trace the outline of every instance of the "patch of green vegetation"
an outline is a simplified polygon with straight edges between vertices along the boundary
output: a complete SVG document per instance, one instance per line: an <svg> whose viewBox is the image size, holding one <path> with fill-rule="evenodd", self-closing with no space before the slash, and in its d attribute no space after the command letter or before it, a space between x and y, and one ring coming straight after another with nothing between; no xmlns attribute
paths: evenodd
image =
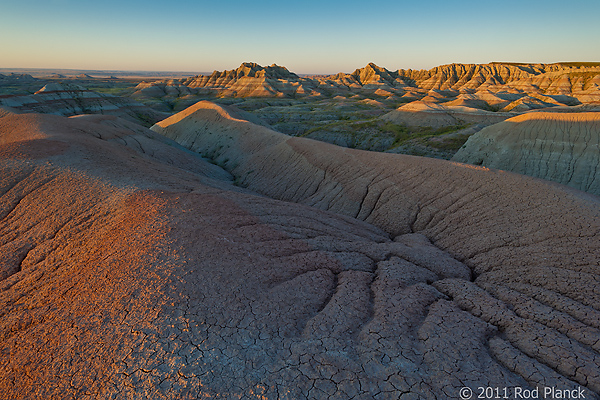
<svg viewBox="0 0 600 400"><path fill-rule="evenodd" d="M106 94L116 96L127 96L131 94L133 89L129 88L109 87L101 87L93 88L93 87L89 89L91 90L99 93Z"/></svg>
<svg viewBox="0 0 600 400"><path fill-rule="evenodd" d="M433 138L451 133L465 128L468 125L454 125L442 127L434 130L432 127L419 127L411 128L395 124L388 122L383 131L394 132L395 136L395 140L389 149L393 149L409 141L418 140L423 143L427 142L429 138Z"/></svg>
<svg viewBox="0 0 600 400"><path fill-rule="evenodd" d="M379 122L374 119L373 119L365 121L361 122L356 122L352 124L355 129L361 129L376 128L380 125L377 123Z"/></svg>
<svg viewBox="0 0 600 400"><path fill-rule="evenodd" d="M152 126L156 123L156 120L150 116L146 114L134 111L136 117L141 123L141 125L148 128Z"/></svg>
<svg viewBox="0 0 600 400"><path fill-rule="evenodd" d="M426 143L429 146L441 150L448 151L452 151L456 152L462 147L471 135L469 134L459 134L457 135L448 137L437 140L427 140Z"/></svg>
<svg viewBox="0 0 600 400"><path fill-rule="evenodd" d="M308 129L300 136L307 136L316 132L337 132L344 135L348 138L348 146L369 149L380 148L384 146L383 150L389 150L414 142L442 150L458 150L469 136L460 135L442 139L437 138L465 128L468 125L457 125L447 126L436 129L428 127L410 127L375 118L365 120L356 122L348 119L342 119L323 124L319 124ZM437 139L430 141L431 137Z"/></svg>
<svg viewBox="0 0 600 400"><path fill-rule="evenodd" d="M411 148L406 154L417 156L425 157L429 155L428 154L424 149L416 148Z"/></svg>
<svg viewBox="0 0 600 400"><path fill-rule="evenodd" d="M408 127L401 125L395 124L389 121L386 121L378 126L381 133L393 135L394 139L390 148L396 147L405 142L411 138L411 133Z"/></svg>
<svg viewBox="0 0 600 400"><path fill-rule="evenodd" d="M413 99L378 100L384 107L373 105L353 99L346 99L342 101L321 98L317 100L277 100L260 108L248 107L249 102L244 105L254 115L270 124L277 130L290 135L304 137L309 136L351 147L375 151L397 150L410 152L417 151L427 155L433 154L444 157L457 150L469 137L452 135L448 138L443 137L464 128L468 125L459 125L447 126L436 129L428 127L411 127L380 119L379 117L400 105L411 101Z"/></svg>
<svg viewBox="0 0 600 400"><path fill-rule="evenodd" d="M328 123L321 125L319 125L309 129L303 134L300 136L306 136L314 132L322 130L326 130L331 129L337 127L341 125L347 124L347 122L342 120L341 122L340 120Z"/></svg>
<svg viewBox="0 0 600 400"><path fill-rule="evenodd" d="M494 112L498 112L503 108L497 105L492 105L486 104L481 108L487 111Z"/></svg>
<svg viewBox="0 0 600 400"><path fill-rule="evenodd" d="M439 128L433 131L432 134L433 136L437 136L457 131L465 128L469 126L469 124L465 124L463 125L452 125Z"/></svg>

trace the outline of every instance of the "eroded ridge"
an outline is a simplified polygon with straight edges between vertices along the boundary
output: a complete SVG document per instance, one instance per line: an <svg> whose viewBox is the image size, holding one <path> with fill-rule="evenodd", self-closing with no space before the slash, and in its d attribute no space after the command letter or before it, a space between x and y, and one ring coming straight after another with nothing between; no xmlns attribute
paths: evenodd
<svg viewBox="0 0 600 400"><path fill-rule="evenodd" d="M0 260L6 278L0 281L0 397L9 399L66 397L83 398L399 399L455 399L463 386L583 388L590 399L598 392L598 315L594 245L598 239L592 205L556 190L545 215L554 219L553 207L572 203L562 208L563 226L580 227L579 215L592 216L576 236L551 234L551 241L521 229L522 238L507 241L509 227L501 216L508 204L487 197L499 209L492 213L476 201L485 198L485 189L462 191L457 177L447 189L421 178L418 162L400 198L391 186L378 196L376 186L367 191L379 201L346 202L352 187L334 167L325 174L339 183L340 213L273 199L233 185L230 174L148 132L129 132L115 119L121 133L110 130L102 117L99 121L4 114L0 125L21 129L1 132L0 152L2 156L0 234L2 255L23 248L21 255ZM308 175L286 180L284 193L303 201L301 185L312 185ZM491 227L486 219L496 215L494 238L473 236ZM371 160L371 168L352 175L356 179L378 171L377 160ZM465 169L460 177L477 181L482 170ZM544 263L545 249L548 244L557 249ZM384 214L382 204L399 211ZM331 148L316 148L315 158ZM355 218L357 211L373 224ZM324 195L318 187L307 195ZM344 201L351 212L342 216ZM564 252L559 243L576 250ZM538 231L550 222L541 219ZM515 209L527 223L524 211Z"/></svg>
<svg viewBox="0 0 600 400"><path fill-rule="evenodd" d="M454 155L453 160L511 171L561 183L600 196L600 179L598 175L598 167L600 163L600 112L563 113L535 112L511 118L501 123L486 128L471 137L464 146Z"/></svg>
<svg viewBox="0 0 600 400"><path fill-rule="evenodd" d="M419 231L472 269L474 282L455 290L465 295L471 292L467 288L476 288L522 318L527 315L527 320L507 322L508 317L498 322L475 311L467 305L476 297L461 302L449 288L454 286L451 280L434 286L452 299L452 304L470 313L492 328L490 347L503 365L533 384L541 385L559 376L575 384L589 385L597 391L597 349L590 347L596 343L597 294L600 230L598 198L558 186L512 174L480 167L412 157L370 153L341 148L298 138L290 138L231 116L226 108L206 103L199 103L171 121L167 120L153 128L182 143L195 143L191 148L221 162L245 186L279 199L302 203L365 220L395 235ZM531 304L543 317L531 311L525 313L523 304ZM570 366L558 364L564 350ZM552 344L555 348L551 351L532 350ZM547 342L540 341L537 336L549 338Z"/></svg>

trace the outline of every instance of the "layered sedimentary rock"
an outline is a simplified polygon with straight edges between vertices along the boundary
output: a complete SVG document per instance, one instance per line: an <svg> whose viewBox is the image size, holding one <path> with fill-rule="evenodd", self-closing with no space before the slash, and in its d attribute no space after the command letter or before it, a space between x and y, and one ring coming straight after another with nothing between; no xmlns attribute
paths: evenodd
<svg viewBox="0 0 600 400"><path fill-rule="evenodd" d="M7 75L1 74L0 75L0 82L3 83L13 83L20 82L18 83L27 82L35 82L36 78L28 74L21 74L11 73Z"/></svg>
<svg viewBox="0 0 600 400"><path fill-rule="evenodd" d="M452 159L457 161L510 171L558 182L588 192L600 195L600 177L598 171L600 164L600 112L560 113L534 112L515 117L484 129L472 136Z"/></svg>
<svg viewBox="0 0 600 400"><path fill-rule="evenodd" d="M585 96L590 90L598 95L598 87L600 83L600 66L574 66L563 64L504 64L500 63L484 64L452 64L436 67L430 70L406 70L390 71L371 63L365 67L357 70L351 74L339 74L328 77L318 78L323 81L329 80L342 84L359 86L374 85L386 85L390 87L400 89L407 86L415 87L426 90L452 90L464 92L482 92L486 91L501 92L520 92L545 93L549 95L578 95Z"/></svg>
<svg viewBox="0 0 600 400"><path fill-rule="evenodd" d="M430 70L405 70L391 71L371 63L351 73L340 73L329 76L312 76L300 77L280 66L263 67L254 63L244 63L238 69L178 80L166 80L139 84L133 96L159 110L173 112L180 111L202 99L213 98L246 98L237 100L247 109L256 109L269 107L268 98L277 98L282 104L286 101L314 101L314 106L306 107L312 109L332 110L326 121L316 119L313 124L288 124L291 115L299 111L294 107L281 114L281 119L268 119L284 133L302 135L307 133L334 144L368 143L361 139L356 141L352 127L340 134L341 127L337 126L334 131L328 131L327 124L335 124L339 118L359 119L369 117L363 110L370 107L362 101L378 101L387 112L382 121L417 129L467 128L463 136L517 115L539 109L551 110L566 107L592 106L600 103L600 67L594 63L566 64L454 64L437 67ZM401 151L440 156L434 148L418 143ZM335 115L347 100L353 102L356 114ZM388 148L396 140L393 136L390 143L372 146L368 144L366 148L377 150ZM305 113L294 117L302 119L316 114ZM371 109L371 113L380 116L384 114ZM463 143L458 143L451 150L455 150Z"/></svg>
<svg viewBox="0 0 600 400"><path fill-rule="evenodd" d="M340 73L332 76L319 78L320 82L325 82L331 84L335 83L341 86L347 86L351 88L369 88L379 90L384 86L390 89L397 88L402 88L410 85L402 79L402 77L396 72L390 71L384 68L380 67L373 63L370 63L363 68L356 69L353 73L349 74Z"/></svg>
<svg viewBox="0 0 600 400"><path fill-rule="evenodd" d="M142 104L129 99L91 91L81 86L74 84L68 84L50 83L32 95L12 95L0 96L0 106L9 107L25 112L33 112L69 116L88 113L93 114L107 114L117 116L140 123L151 124L160 120L169 115L154 110Z"/></svg>
<svg viewBox="0 0 600 400"><path fill-rule="evenodd" d="M162 90L163 95L176 96L177 92L183 90L185 94L189 94L191 89L195 94L212 94L224 97L276 97L318 94L314 89L315 83L308 79L301 78L295 74L290 72L284 67L274 65L267 67L263 67L255 63L243 63L238 69L226 71L215 71L209 76L200 75L195 77L178 80L170 80L146 83L142 83L137 86L138 91L133 96L144 96L159 97Z"/></svg>
<svg viewBox="0 0 600 400"><path fill-rule="evenodd" d="M346 149L306 139L292 138L253 124L214 104L202 103L154 127L196 152L188 151L171 140L111 116L62 117L49 115L0 113L0 268L0 395L5 399L75 398L408 399L458 398L462 386L582 389L588 399L600 392L600 299L597 292L600 230L599 199L528 177L443 161ZM197 155L196 151L211 158L211 164Z"/></svg>
<svg viewBox="0 0 600 400"><path fill-rule="evenodd" d="M222 72L216 71L207 76L143 83L138 86L137 96L173 92L182 86L191 90L193 94L232 97L276 97L333 96L346 93L375 94L385 92L385 96L416 96L422 99L430 90L455 91L455 96L460 93L473 95L485 103L478 106L484 109L495 108L500 101L493 99L489 102L485 99L491 93L502 97L513 96L513 101L528 94L542 94L554 97L555 101L565 105L573 105L600 101L600 66L593 64L505 64L501 63L483 64L453 64L440 66L429 70L403 70L391 71L371 63L349 74L341 73L329 76L300 77L281 66L263 67L255 63L243 63L238 69Z"/></svg>

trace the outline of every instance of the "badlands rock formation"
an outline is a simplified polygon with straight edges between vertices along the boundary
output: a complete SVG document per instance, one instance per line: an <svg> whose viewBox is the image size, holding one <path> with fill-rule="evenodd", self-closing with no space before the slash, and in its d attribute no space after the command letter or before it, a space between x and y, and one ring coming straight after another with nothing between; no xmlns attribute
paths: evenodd
<svg viewBox="0 0 600 400"><path fill-rule="evenodd" d="M421 260L384 251L379 257L372 252L377 246L363 254L375 262L373 286L390 288L386 295L374 292L374 319L363 327L355 345L361 348L376 336L384 348L394 348L394 355L376 350L378 360L367 370L383 371L394 365L405 377L409 370L422 371L425 366L433 381L420 377L435 388L431 393L419 392L425 398L456 398L454 392L461 382L484 382L511 386L523 378L530 385L571 385L576 382L598 392L600 388L598 342L600 331L597 287L600 234L600 199L559 186L510 173L437 160L357 151L299 138L291 138L241 120L223 108L210 103L202 103L164 121L153 128L185 146L208 156L231 172L242 185L274 198L300 203L366 221L391 234L395 243L427 239L468 268L451 266L453 277ZM390 282L386 270L389 261L398 262L402 259L425 267L437 275L425 280L427 293L432 288L444 296L425 300L423 292L413 300L419 304L419 323L404 314L416 303L392 288L407 287L393 280L411 272L402 268ZM354 244L335 242L316 233L310 241L330 251L358 251ZM404 310L397 324L379 314L387 307ZM388 331L390 322L398 331ZM584 338L589 331L593 339Z"/></svg>
<svg viewBox="0 0 600 400"><path fill-rule="evenodd" d="M0 397L6 399L75 398L189 399L196 398L286 399L458 399L460 387L482 387L583 389L587 399L600 394L600 296L598 292L600 223L599 198L529 177L432 159L357 151L299 138L292 138L251 123L212 103L201 103L153 128L212 159L211 163L158 134L111 116L60 117L51 115L0 113L0 271Z"/></svg>
<svg viewBox="0 0 600 400"><path fill-rule="evenodd" d="M447 91L448 101L459 95L473 96L481 108L497 110L500 103L503 107L520 98L532 94L552 96L550 103L570 105L600 101L600 65L574 64L508 64L496 63L479 65L473 64L453 64L441 66L428 70L405 70L391 71L371 63L349 74L341 73L329 76L300 77L277 65L266 67L253 63L243 63L238 69L224 72L215 71L209 76L143 83L139 85L137 95L155 97L161 92L165 95L181 90L181 86L186 87L185 94L210 95L225 97L291 97L322 96L331 97L341 94L365 94L386 97L394 96L413 100L423 98L432 90Z"/></svg>
<svg viewBox="0 0 600 400"><path fill-rule="evenodd" d="M452 159L457 161L510 171L554 181L588 192L600 195L600 116L600 112L561 113L533 112L509 119L504 122L485 128L471 137Z"/></svg>
<svg viewBox="0 0 600 400"><path fill-rule="evenodd" d="M0 75L0 82L3 83L32 82L37 80L32 76L28 74L21 74L11 73L7 75L1 74Z"/></svg>
<svg viewBox="0 0 600 400"><path fill-rule="evenodd" d="M31 95L16 95L0 96L0 106L13 108L25 112L33 112L69 116L87 113L92 114L106 114L115 115L139 123L145 123L151 125L169 115L154 110L130 99L94 92L76 84L62 83L50 83Z"/></svg>
<svg viewBox="0 0 600 400"><path fill-rule="evenodd" d="M275 65L268 67L263 67L255 63L244 63L235 70L219 72L215 71L209 76L200 75L195 77L178 80L170 80L147 83L142 83L137 86L138 91L133 96L161 97L161 95L178 97L192 93L197 94L213 94L223 97L278 97L317 94L311 89L305 88L304 83L314 86L312 81L300 78L296 74L289 72L286 68Z"/></svg>
<svg viewBox="0 0 600 400"><path fill-rule="evenodd" d="M356 140L351 128L346 132L328 130L327 126L345 118L355 121L366 110L383 117L383 121L414 128L468 127L470 132L476 132L484 127L532 110L579 106L600 102L600 66L592 63L572 64L492 64L478 65L454 64L441 66L427 71L402 70L391 71L371 63L349 74L341 73L329 76L300 77L279 66L263 67L253 63L244 63L236 70L220 72L216 71L212 75L176 80L166 80L139 84L133 96L158 110L178 112L200 100L224 97L239 103L249 111L269 106L269 98L304 104L312 103L309 111L289 118L296 110L290 106L282 119L268 118L269 122L285 133L302 135L315 132L309 136L337 144L359 143L359 147L376 150L387 149L386 143L373 145L362 139ZM323 120L317 120L312 124L288 124L287 121L306 117L317 118L312 109L320 109L334 115ZM452 157L418 142L408 147L399 149L424 154ZM353 105L354 113L341 114L334 112L349 102Z"/></svg>

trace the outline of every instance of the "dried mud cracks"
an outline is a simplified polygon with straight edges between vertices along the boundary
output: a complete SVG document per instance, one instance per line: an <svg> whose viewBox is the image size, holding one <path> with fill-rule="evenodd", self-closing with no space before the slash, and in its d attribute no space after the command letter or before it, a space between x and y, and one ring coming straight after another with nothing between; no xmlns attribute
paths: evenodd
<svg viewBox="0 0 600 400"><path fill-rule="evenodd" d="M205 148L194 150L212 154L232 175L148 130L133 131L125 123L111 117L75 118L5 114L0 118L1 140L0 281L0 398L38 398L445 399L459 398L460 387L583 388L588 399L600 392L599 225L598 198L525 177L413 157L375 155L297 139L265 137L258 130L246 143L231 132L255 128L208 108L193 116L208 129L194 133ZM231 185L234 178L248 189Z"/></svg>

